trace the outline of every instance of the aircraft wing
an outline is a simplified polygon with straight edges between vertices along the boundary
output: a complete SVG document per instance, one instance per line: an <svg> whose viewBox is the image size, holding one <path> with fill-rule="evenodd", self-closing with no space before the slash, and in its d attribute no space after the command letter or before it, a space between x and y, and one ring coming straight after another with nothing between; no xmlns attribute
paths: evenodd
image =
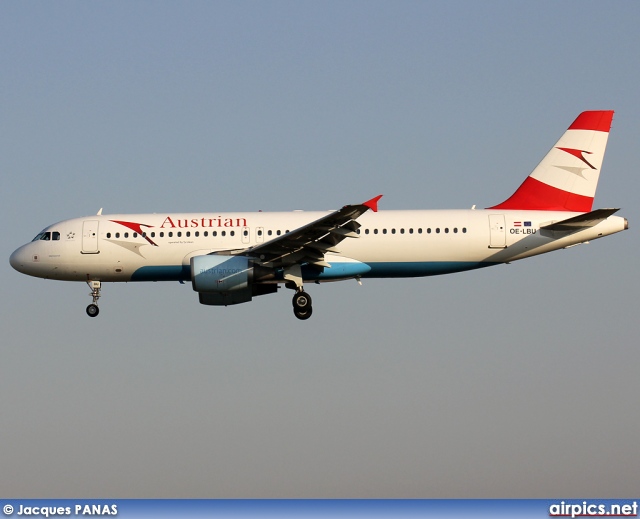
<svg viewBox="0 0 640 519"><path fill-rule="evenodd" d="M321 218L292 231L261 244L241 250L225 252L253 258L265 266L278 268L290 266L296 264L308 264L320 267L331 267L324 259L324 254L328 252L339 253L335 247L346 238L360 238L356 231L362 226L355 220L370 209L377 213L377 202L383 195L379 195L361 204L348 205Z"/></svg>

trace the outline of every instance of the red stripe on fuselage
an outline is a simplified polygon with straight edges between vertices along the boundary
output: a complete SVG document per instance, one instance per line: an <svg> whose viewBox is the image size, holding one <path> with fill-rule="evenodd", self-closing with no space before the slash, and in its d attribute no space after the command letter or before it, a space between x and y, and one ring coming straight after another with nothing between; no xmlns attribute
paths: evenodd
<svg viewBox="0 0 640 519"><path fill-rule="evenodd" d="M611 127L614 111L610 110L605 111L586 111L580 114L568 129L571 130L591 130L596 131L609 132Z"/></svg>
<svg viewBox="0 0 640 519"><path fill-rule="evenodd" d="M487 209L541 210L558 211L587 212L591 211L593 203L593 198L568 192L548 185L531 177L527 177L523 183L511 197L500 204Z"/></svg>

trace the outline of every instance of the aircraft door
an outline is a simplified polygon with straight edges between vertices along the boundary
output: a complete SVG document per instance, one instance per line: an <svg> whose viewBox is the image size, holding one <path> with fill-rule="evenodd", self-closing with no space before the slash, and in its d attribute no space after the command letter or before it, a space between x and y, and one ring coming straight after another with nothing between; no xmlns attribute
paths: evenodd
<svg viewBox="0 0 640 519"><path fill-rule="evenodd" d="M506 232L505 219L504 215L489 215L490 235L490 239L489 248L506 248Z"/></svg>
<svg viewBox="0 0 640 519"><path fill-rule="evenodd" d="M92 254L99 253L98 240L98 233L99 221L95 220L92 220L83 222L82 247L82 253L87 254Z"/></svg>

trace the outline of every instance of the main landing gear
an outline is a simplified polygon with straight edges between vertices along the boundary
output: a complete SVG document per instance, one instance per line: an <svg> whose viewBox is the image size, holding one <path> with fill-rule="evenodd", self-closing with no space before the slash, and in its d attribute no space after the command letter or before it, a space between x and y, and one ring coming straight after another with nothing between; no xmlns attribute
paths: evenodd
<svg viewBox="0 0 640 519"><path fill-rule="evenodd" d="M292 301L294 314L297 318L301 320L305 320L312 316L312 312L311 299L310 295L303 291L301 287L296 292L293 297Z"/></svg>
<svg viewBox="0 0 640 519"><path fill-rule="evenodd" d="M101 283L100 281L87 281L88 286L92 289L91 295L93 299L93 303L88 305L86 309L87 315L91 317L96 317L99 313L99 308L97 302L100 297Z"/></svg>
<svg viewBox="0 0 640 519"><path fill-rule="evenodd" d="M294 315L301 320L309 319L312 314L311 297L303 289L303 279L300 265L292 265L284 271L285 287L295 290L292 302Z"/></svg>

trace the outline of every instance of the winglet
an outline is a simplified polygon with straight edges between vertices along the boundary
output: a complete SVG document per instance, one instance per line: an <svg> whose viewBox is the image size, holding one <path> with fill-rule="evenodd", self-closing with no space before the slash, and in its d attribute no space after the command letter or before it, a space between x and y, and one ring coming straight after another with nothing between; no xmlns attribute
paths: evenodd
<svg viewBox="0 0 640 519"><path fill-rule="evenodd" d="M361 204L369 208L375 212L379 211L378 210L378 202L383 195L379 195Z"/></svg>

